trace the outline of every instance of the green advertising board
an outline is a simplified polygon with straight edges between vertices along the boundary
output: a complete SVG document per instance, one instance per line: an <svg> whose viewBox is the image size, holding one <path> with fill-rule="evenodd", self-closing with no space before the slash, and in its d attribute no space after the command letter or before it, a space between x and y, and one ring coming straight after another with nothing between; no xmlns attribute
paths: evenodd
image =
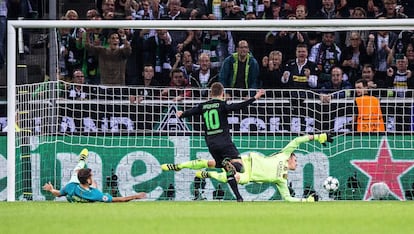
<svg viewBox="0 0 414 234"><path fill-rule="evenodd" d="M211 159L202 136L113 136L109 137L99 136L57 136L52 137L32 138L30 146L30 172L24 171L21 156L22 148L16 147L16 198L21 199L24 191L31 191L33 200L54 199L40 188L43 184L50 181L58 188L62 187L71 177L78 158L78 153L84 148L88 148L90 155L88 165L93 170L100 189L118 196L143 191L148 193L149 200L166 200L169 185L174 187L174 196L170 199L179 200L206 199L213 200L213 193L220 185L225 192L224 199L234 199L228 186L209 179L197 189L200 184L194 180L194 171L186 169L176 172L163 172L159 166L164 163L177 163L200 158ZM414 182L414 154L405 149L411 148L412 136L398 135L381 136L377 135L368 135L360 136L343 135L335 137L335 143L323 148L319 143L311 142L301 145L296 152L298 159L298 169L289 173L289 183L295 196L299 197L311 190L316 192L322 200L342 199L371 200L370 186L375 182L382 181L387 184L391 192L389 199L403 200L412 199L412 186ZM233 139L242 154L257 152L265 156L278 151L294 138L291 136L241 136ZM280 199L276 187L271 184L251 184L239 187L245 200L267 200ZM7 162L6 137L0 137L0 177L0 200L6 200ZM338 192L328 193L322 186L324 181L329 175L339 179L340 184ZM23 182L28 179L31 183ZM29 184L30 188L23 188Z"/></svg>

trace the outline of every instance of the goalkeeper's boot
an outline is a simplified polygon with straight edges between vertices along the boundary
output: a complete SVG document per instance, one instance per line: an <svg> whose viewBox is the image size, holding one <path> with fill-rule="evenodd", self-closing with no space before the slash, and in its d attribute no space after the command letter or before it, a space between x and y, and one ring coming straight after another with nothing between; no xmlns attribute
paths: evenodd
<svg viewBox="0 0 414 234"><path fill-rule="evenodd" d="M197 171L195 174L196 177L201 179L210 178L209 173L206 171Z"/></svg>
<svg viewBox="0 0 414 234"><path fill-rule="evenodd" d="M165 171L179 171L182 169L180 168L179 168L178 164L162 164L161 167L162 170Z"/></svg>
<svg viewBox="0 0 414 234"><path fill-rule="evenodd" d="M80 156L79 160L84 161L86 162L88 158L89 154L88 149L84 148L80 153L79 158Z"/></svg>

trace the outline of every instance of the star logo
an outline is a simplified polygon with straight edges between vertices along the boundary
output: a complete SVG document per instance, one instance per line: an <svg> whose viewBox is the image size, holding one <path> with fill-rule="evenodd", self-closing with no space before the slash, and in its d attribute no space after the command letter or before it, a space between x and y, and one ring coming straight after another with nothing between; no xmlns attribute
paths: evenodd
<svg viewBox="0 0 414 234"><path fill-rule="evenodd" d="M402 186L400 182L400 177L410 170L414 165L414 160L394 160L387 141L386 138L383 138L381 144L380 148L378 152L375 160L353 160L350 162L362 172L369 177L368 186L365 193L364 200L368 200L372 198L371 190L371 186L375 183L380 182L384 182L389 187L391 194L400 200L405 200Z"/></svg>

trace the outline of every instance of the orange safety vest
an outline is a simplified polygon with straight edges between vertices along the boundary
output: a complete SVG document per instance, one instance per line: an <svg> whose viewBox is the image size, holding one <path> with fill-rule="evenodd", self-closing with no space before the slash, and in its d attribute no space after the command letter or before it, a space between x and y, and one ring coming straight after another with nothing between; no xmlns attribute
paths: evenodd
<svg viewBox="0 0 414 234"><path fill-rule="evenodd" d="M355 101L357 105L358 110L357 123L357 132L385 132L385 127L381 109L379 99L373 96L362 96L356 98Z"/></svg>

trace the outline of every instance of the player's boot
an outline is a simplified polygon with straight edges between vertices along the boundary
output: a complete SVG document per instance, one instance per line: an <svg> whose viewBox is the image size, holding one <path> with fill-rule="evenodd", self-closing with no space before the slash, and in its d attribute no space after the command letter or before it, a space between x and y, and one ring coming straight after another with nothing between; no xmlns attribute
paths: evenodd
<svg viewBox="0 0 414 234"><path fill-rule="evenodd" d="M230 175L234 175L236 173L236 169L232 163L231 164L230 158L226 158L222 161L222 165L225 170L229 176L230 173Z"/></svg>
<svg viewBox="0 0 414 234"><path fill-rule="evenodd" d="M88 149L84 148L80 153L79 156L79 160L84 161L86 162L88 158L89 154Z"/></svg>
<svg viewBox="0 0 414 234"><path fill-rule="evenodd" d="M226 172L227 176L227 182L230 186L235 196L236 196L237 202L243 202L243 199L238 189L237 182L235 178L236 170L236 169L232 163L231 164L230 158L226 158L222 161L222 165Z"/></svg>
<svg viewBox="0 0 414 234"><path fill-rule="evenodd" d="M206 171L197 171L195 174L196 177L201 179L210 178L209 173Z"/></svg>
<svg viewBox="0 0 414 234"><path fill-rule="evenodd" d="M161 167L162 170L165 171L179 171L182 169L180 168L179 168L178 164L162 164Z"/></svg>

